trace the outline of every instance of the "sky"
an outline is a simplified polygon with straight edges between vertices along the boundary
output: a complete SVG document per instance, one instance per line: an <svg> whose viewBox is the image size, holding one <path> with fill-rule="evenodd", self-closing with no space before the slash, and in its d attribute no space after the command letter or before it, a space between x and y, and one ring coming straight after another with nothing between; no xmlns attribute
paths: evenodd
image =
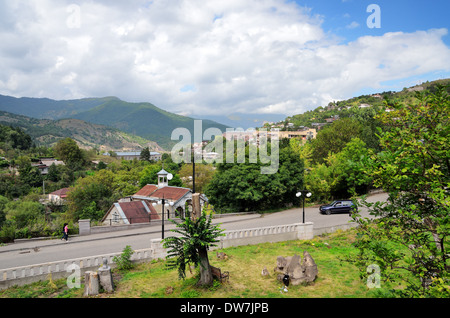
<svg viewBox="0 0 450 318"><path fill-rule="evenodd" d="M226 115L236 112L295 115L338 100L385 91L397 91L423 82L450 77L450 46L449 23L450 0L413 1L397 0L165 0L0 0L0 94L18 97L44 97L59 100L112 96L131 102L149 102L167 111L189 116Z"/></svg>

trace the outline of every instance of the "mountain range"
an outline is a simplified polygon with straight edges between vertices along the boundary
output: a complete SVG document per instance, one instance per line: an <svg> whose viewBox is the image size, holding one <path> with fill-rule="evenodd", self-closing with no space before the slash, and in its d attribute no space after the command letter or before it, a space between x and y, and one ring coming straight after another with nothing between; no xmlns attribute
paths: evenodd
<svg viewBox="0 0 450 318"><path fill-rule="evenodd" d="M194 118L177 115L163 110L150 103L132 103L123 101L116 97L90 98L58 101L46 98L17 98L9 96L0 95L0 110L6 112L29 117L30 119L5 119L6 113L2 114L3 122L15 121L17 125L34 123L32 119L53 120L53 122L35 123L39 125L60 125L67 126L69 118L79 120L76 126L84 126L83 122L108 127L155 142L164 149L169 150L177 141L171 141L171 133L176 128L188 128L193 136ZM228 126L203 118L202 122L203 130L212 127L225 131Z"/></svg>
<svg viewBox="0 0 450 318"><path fill-rule="evenodd" d="M12 125L22 127L35 141L39 145L50 146L60 139L66 137L71 137L84 147L96 147L103 150L141 149L148 146L152 151L170 150L173 145L179 141L171 140L172 131L177 128L187 128L194 136L194 118L174 114L163 110L150 103L134 103L123 101L116 97L90 98L58 101L46 98L15 97L0 95L0 124ZM450 85L450 79L442 79L406 88L399 92L384 92L380 94L364 95L339 102L330 102L328 106L319 107L315 110L288 117L282 114L252 114L236 113L226 116L206 116L202 121L203 130L213 127L225 132L227 127L240 128L261 127L266 122L278 122L287 120L298 126L307 126L314 122L323 122L325 117L341 108L365 104L374 106L383 103L384 97L406 103L414 102L415 92L422 90L435 90L437 84Z"/></svg>

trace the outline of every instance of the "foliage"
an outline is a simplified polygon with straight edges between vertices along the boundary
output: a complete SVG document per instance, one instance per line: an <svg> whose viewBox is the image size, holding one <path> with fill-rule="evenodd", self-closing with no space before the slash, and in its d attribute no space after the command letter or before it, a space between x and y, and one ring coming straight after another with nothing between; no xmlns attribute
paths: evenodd
<svg viewBox="0 0 450 318"><path fill-rule="evenodd" d="M86 164L86 159L84 154L73 139L68 137L58 141L54 148L55 153L59 158L65 162L65 164L73 169L78 169L82 167Z"/></svg>
<svg viewBox="0 0 450 318"><path fill-rule="evenodd" d="M150 161L150 152L149 147L146 147L141 151L140 156L140 160Z"/></svg>
<svg viewBox="0 0 450 318"><path fill-rule="evenodd" d="M204 164L195 164L195 189L197 193L204 193L207 185L212 179L215 172L215 168L210 164L202 163ZM192 163L188 164L184 164L180 170L179 175L185 186L192 189L192 180L193 168Z"/></svg>
<svg viewBox="0 0 450 318"><path fill-rule="evenodd" d="M288 140L284 140L280 142L280 147L278 155L279 165L278 171L273 174L262 174L261 171L262 164L259 159L257 163L249 163L248 160L249 145L246 146L247 160L245 163L222 163L217 165L217 170L212 179L206 188L205 192L216 211L253 211L284 207L290 204L298 204L299 200L294 194L303 187L303 161L292 149Z"/></svg>
<svg viewBox="0 0 450 318"><path fill-rule="evenodd" d="M168 268L178 268L178 274L180 279L184 279L186 276L186 268L191 264L197 266L201 265L202 257L206 257L201 252L206 250L210 247L215 246L218 241L217 238L222 235L223 235L219 225L212 225L212 215L207 216L205 212L196 220L194 220L189 217L181 219L181 224L173 220L170 221L176 225L176 229L172 230L172 232L180 234L182 237L174 236L164 239L164 247L168 249Z"/></svg>
<svg viewBox="0 0 450 318"><path fill-rule="evenodd" d="M67 213L70 218L74 220L79 220L83 214L91 214L96 220L103 217L94 212L97 211L106 211L116 199L118 199L117 195L114 195L114 175L111 171L105 170L101 170L94 175L79 179L74 187L71 187L67 197L67 204L68 208ZM91 205L94 201L95 206Z"/></svg>
<svg viewBox="0 0 450 318"><path fill-rule="evenodd" d="M450 274L448 239L450 235L450 204L449 197L450 175L450 99L443 87L431 94L417 94L418 103L414 105L395 104L393 111L380 114L379 119L389 128L384 132L380 132L380 143L383 152L376 154L371 162L370 172L374 179L374 183L390 194L387 203L366 204L376 219L372 222L355 215L355 219L361 226L357 247L361 250L357 262L363 272L368 264L379 264L384 279L405 282L407 286L401 293L402 296L433 296L438 289L448 294ZM402 246L401 251L395 246Z"/></svg>
<svg viewBox="0 0 450 318"><path fill-rule="evenodd" d="M117 264L117 268L120 270L129 270L133 268L134 266L133 262L131 261L131 257L134 253L133 248L132 250L131 246L127 245L123 250L121 254L121 255L113 257L113 261Z"/></svg>
<svg viewBox="0 0 450 318"><path fill-rule="evenodd" d="M16 127L6 126L0 124L0 145L2 145L0 148L5 148L27 150L32 146L32 140L30 136L23 131L20 127Z"/></svg>
<svg viewBox="0 0 450 318"><path fill-rule="evenodd" d="M142 187L148 184L158 184L158 178L157 174L162 168L162 163L157 163L146 166L140 174L140 186ZM176 173L179 169L178 165L174 163L170 160L167 165L163 168L168 172L173 174L172 180L169 180L168 183L171 186L176 186L180 187L183 186L180 176Z"/></svg>
<svg viewBox="0 0 450 318"><path fill-rule="evenodd" d="M22 228L33 224L44 218L44 213L45 213L43 205L38 202L26 201L11 201L6 204L4 210L6 213L6 218L13 221L18 228Z"/></svg>
<svg viewBox="0 0 450 318"><path fill-rule="evenodd" d="M16 163L18 167L19 176L20 182L21 180L23 184L29 185L31 187L37 187L41 185L43 180L42 176L40 172L37 167L32 167L30 158L26 156L21 156L17 159Z"/></svg>
<svg viewBox="0 0 450 318"><path fill-rule="evenodd" d="M333 122L333 124L322 129L318 135L317 133L316 139L312 140L312 156L315 163L321 163L328 157L330 153L339 153L351 139L355 137L358 137L362 130L362 125L357 120L349 118L344 118Z"/></svg>

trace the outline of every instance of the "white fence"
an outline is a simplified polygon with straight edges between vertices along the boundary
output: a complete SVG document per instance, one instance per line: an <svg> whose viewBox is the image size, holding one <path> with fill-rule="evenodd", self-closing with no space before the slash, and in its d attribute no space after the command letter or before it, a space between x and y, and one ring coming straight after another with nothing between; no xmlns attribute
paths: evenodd
<svg viewBox="0 0 450 318"><path fill-rule="evenodd" d="M5 269L0 269L0 290L16 285L23 285L38 281L52 279L54 280L67 277L73 273L71 265L76 265L75 267L80 269L80 275L83 276L85 271L91 271L99 268L103 263L104 257L112 268L116 266L112 258L121 254L121 252L117 253L107 254L53 262L44 263ZM312 222L296 224L284 225L229 231L224 232L225 236L221 237L215 249L219 249L234 246L259 244L260 243L285 241L290 240L305 240L313 238L313 223ZM161 239L154 239L149 242L150 247L146 249L136 250L130 259L134 262L143 262L155 259L166 257L167 251L163 248Z"/></svg>

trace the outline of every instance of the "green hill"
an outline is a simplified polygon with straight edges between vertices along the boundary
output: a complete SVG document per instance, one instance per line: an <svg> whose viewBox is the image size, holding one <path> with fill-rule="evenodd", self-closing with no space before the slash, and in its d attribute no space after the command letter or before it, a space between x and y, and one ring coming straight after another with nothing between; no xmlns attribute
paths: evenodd
<svg viewBox="0 0 450 318"><path fill-rule="evenodd" d="M93 124L77 119L64 119L58 120L42 119L38 119L6 112L0 110L0 124L9 126L20 127L30 136L35 144L39 146L52 146L59 140L68 137L74 139L83 148L90 148L95 147L103 151L129 149L140 149L148 146L151 149L155 151L161 151L162 149L158 144L152 141L101 125Z"/></svg>
<svg viewBox="0 0 450 318"><path fill-rule="evenodd" d="M337 115L341 117L345 117L349 115L348 110L352 108L367 107L380 107L384 106L384 101L388 100L391 102L398 102L406 104L413 104L417 102L415 97L417 92L428 90L432 92L435 90L437 85L450 85L450 79L443 79L430 82L426 82L412 87L406 88L398 92L389 91L376 94L367 95L363 95L340 101L331 101L327 106L320 106L313 110L286 118L285 122L293 123L295 127L302 126L310 127L314 123L325 123L327 118ZM448 90L450 94L450 86L447 86Z"/></svg>
<svg viewBox="0 0 450 318"><path fill-rule="evenodd" d="M74 100L66 100L58 101L45 98L18 98L0 95L0 110L29 117L40 119L51 119L55 120L71 118L78 119L94 124L105 125L145 139L155 141L162 147L167 150L178 141L171 141L171 133L176 128L183 127L189 129L193 135L194 118L177 115L163 110L150 103L132 103L123 101L115 97L93 98L89 98ZM224 132L227 126L218 123L211 120L202 120L203 130L212 127L218 128Z"/></svg>
<svg viewBox="0 0 450 318"><path fill-rule="evenodd" d="M72 117L90 122L116 128L129 133L151 140L153 140L166 149L170 149L177 141L171 141L171 135L173 130L180 127L189 129L193 135L194 122L193 118L178 115L162 110L155 106L149 103L129 103L117 99L115 100L110 100L88 111L76 114ZM203 130L212 127L218 128L224 132L227 126L218 123L210 120L202 120Z"/></svg>

